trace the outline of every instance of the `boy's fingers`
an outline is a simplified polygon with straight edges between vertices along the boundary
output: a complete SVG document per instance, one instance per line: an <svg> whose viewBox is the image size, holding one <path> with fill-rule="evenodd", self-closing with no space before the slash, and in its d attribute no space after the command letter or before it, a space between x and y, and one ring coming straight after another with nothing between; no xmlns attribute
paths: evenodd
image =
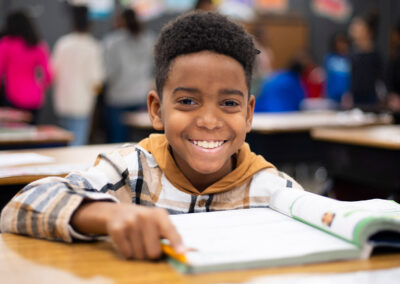
<svg viewBox="0 0 400 284"><path fill-rule="evenodd" d="M110 236L112 243L117 251L125 258L131 258L133 255L133 253L130 242L127 237L124 233L123 231L110 231Z"/></svg>
<svg viewBox="0 0 400 284"><path fill-rule="evenodd" d="M185 252L185 248L182 242L181 236L180 236L175 227L170 220L168 216L169 215L167 215L162 218L159 218L160 234L163 237L169 240L171 245L177 253L183 253Z"/></svg>
<svg viewBox="0 0 400 284"><path fill-rule="evenodd" d="M160 239L161 238L159 230L157 225L152 222L145 222L145 224L143 224L142 237L144 244L145 251L146 257L150 258L151 259L156 259L160 257L161 256L161 252Z"/></svg>
<svg viewBox="0 0 400 284"><path fill-rule="evenodd" d="M140 232L141 228L135 227L131 227L129 231L129 236L130 244L132 248L133 253L133 257L140 260L144 259L145 256L144 251L144 242L142 238L142 236Z"/></svg>

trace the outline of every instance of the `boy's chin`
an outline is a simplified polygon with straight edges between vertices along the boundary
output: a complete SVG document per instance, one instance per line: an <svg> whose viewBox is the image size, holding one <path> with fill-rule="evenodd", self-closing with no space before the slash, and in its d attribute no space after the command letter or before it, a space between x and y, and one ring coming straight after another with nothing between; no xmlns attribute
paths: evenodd
<svg viewBox="0 0 400 284"><path fill-rule="evenodd" d="M218 173L219 172L223 171L223 169L224 165L211 165L206 166L202 165L203 166L193 166L192 169L200 175L213 175Z"/></svg>

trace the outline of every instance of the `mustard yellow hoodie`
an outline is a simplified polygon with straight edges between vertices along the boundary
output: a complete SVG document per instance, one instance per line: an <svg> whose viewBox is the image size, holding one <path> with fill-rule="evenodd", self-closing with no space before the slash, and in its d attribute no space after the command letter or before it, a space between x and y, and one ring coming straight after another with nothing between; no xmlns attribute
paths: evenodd
<svg viewBox="0 0 400 284"><path fill-rule="evenodd" d="M249 180L254 174L263 169L268 168L275 168L272 164L268 162L261 156L251 152L248 144L244 143L238 151L236 155L237 157L237 163L234 170L201 192L194 187L177 166L169 150L169 145L165 135L163 134L151 134L149 137L139 142L139 146L143 148L152 154L160 168L170 182L178 189L186 193L197 195L205 195L223 192L243 184Z"/></svg>

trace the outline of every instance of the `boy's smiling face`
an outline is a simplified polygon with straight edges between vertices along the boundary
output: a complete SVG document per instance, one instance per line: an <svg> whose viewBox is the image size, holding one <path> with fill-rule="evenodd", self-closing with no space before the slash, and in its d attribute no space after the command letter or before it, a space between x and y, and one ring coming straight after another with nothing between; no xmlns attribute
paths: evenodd
<svg viewBox="0 0 400 284"><path fill-rule="evenodd" d="M163 89L161 102L156 92L150 92L148 98L148 108L154 128L159 130L163 129L172 150L174 158L179 168L195 187L201 190L213 183L232 171L233 166L231 157L243 144L246 134L250 130L255 100L253 95L249 98L244 69L239 62L228 56L208 51L201 51L194 53L180 55L171 62L169 73Z"/></svg>

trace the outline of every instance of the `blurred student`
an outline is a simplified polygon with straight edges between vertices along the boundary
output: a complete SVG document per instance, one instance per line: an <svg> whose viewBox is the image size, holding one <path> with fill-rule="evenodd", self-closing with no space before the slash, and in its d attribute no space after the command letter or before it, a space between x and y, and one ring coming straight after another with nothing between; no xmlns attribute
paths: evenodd
<svg viewBox="0 0 400 284"><path fill-rule="evenodd" d="M382 58L376 47L374 42L376 37L378 24L378 14L371 12L362 17L355 17L352 21L349 28L349 34L353 42L353 49L351 55L351 81L350 94L342 99L344 108L358 107L365 109L376 109L379 104L379 98L377 89L382 82L383 74L382 70L383 70Z"/></svg>
<svg viewBox="0 0 400 284"><path fill-rule="evenodd" d="M153 76L152 72L153 64L153 48L155 40L155 36L151 33L146 31L138 19L134 10L126 9L119 14L117 18L117 29L107 36L104 40L104 57L106 76L106 82L105 99L107 122L108 141L114 143L121 142L125 142L129 140L129 128L123 123L123 114L128 111L137 110L146 106L146 96L153 83Z"/></svg>
<svg viewBox="0 0 400 284"><path fill-rule="evenodd" d="M327 98L333 101L339 109L341 103L342 97L345 93L349 92L350 88L351 70L351 66L349 54L350 44L347 34L340 32L334 34L331 40L330 47L330 52L325 56L324 61L324 68L326 76L325 86L325 90Z"/></svg>
<svg viewBox="0 0 400 284"><path fill-rule="evenodd" d="M82 145L87 144L90 129L92 113L94 108L97 93L98 93L104 77L104 73L102 61L101 47L97 40L88 32L89 28L88 11L87 6L73 6L71 10L73 32L60 38L56 43L53 54L53 59L55 71L55 86L54 95L55 111L59 118L60 125L74 134L75 138L71 145Z"/></svg>
<svg viewBox="0 0 400 284"><path fill-rule="evenodd" d="M324 89L325 76L323 70L320 66L316 64L314 59L313 59L312 55L307 52L302 52L303 72L302 70L301 77L305 92L305 97L308 99L317 99L323 97Z"/></svg>
<svg viewBox="0 0 400 284"><path fill-rule="evenodd" d="M33 118L32 123L37 125L39 112L45 101L45 92L49 85L52 79L52 73L49 61L49 51L46 43L40 38L33 21L24 11L17 11L7 15L6 24L0 40L0 85L3 81L5 96L5 105L8 106L31 112Z"/></svg>
<svg viewBox="0 0 400 284"><path fill-rule="evenodd" d="M271 73L272 75L273 67L273 61L274 57L272 49L267 45L268 39L266 34L264 30L258 26L255 26L251 32L256 49L260 52L257 56L255 61L253 73L253 77L251 89L252 94L257 96L260 94L262 83Z"/></svg>
<svg viewBox="0 0 400 284"><path fill-rule="evenodd" d="M399 20L393 34L395 43L394 41L395 46L393 52L392 57L389 62L387 77L388 99L387 101L389 109L395 113L395 119L396 123L400 123L400 20Z"/></svg>
<svg viewBox="0 0 400 284"><path fill-rule="evenodd" d="M262 85L260 94L256 100L255 109L256 112L287 112L300 110L300 105L305 96L304 87L301 80L301 75L304 70L304 63L301 58L296 58L291 61L287 70L278 71L266 79Z"/></svg>

